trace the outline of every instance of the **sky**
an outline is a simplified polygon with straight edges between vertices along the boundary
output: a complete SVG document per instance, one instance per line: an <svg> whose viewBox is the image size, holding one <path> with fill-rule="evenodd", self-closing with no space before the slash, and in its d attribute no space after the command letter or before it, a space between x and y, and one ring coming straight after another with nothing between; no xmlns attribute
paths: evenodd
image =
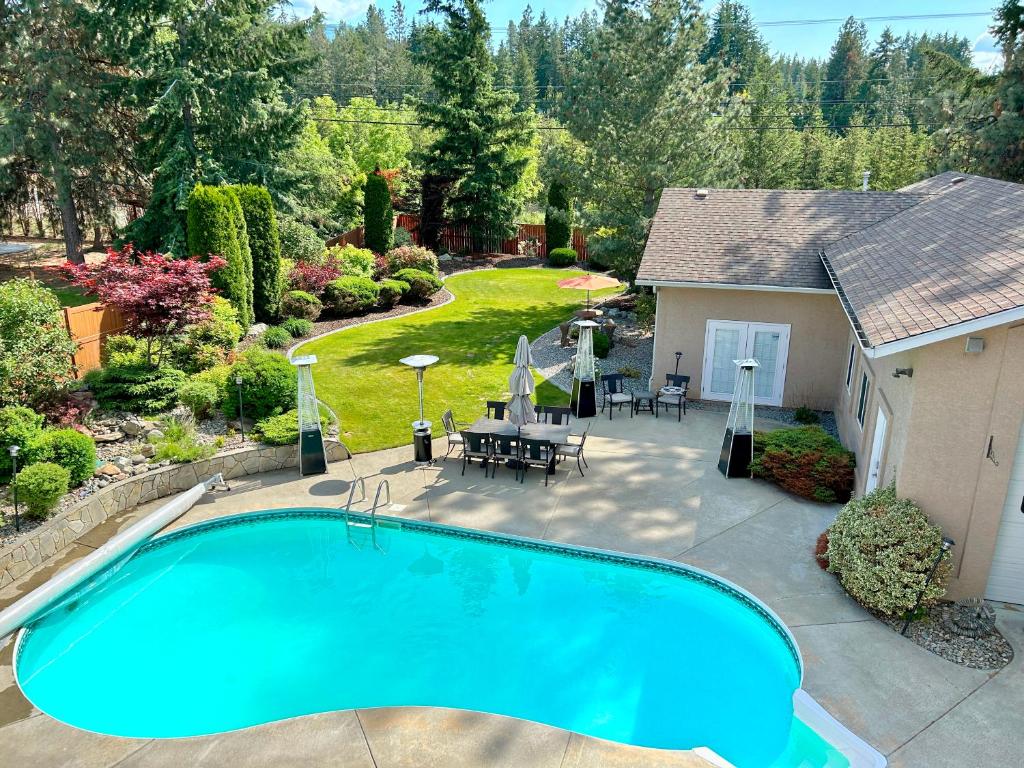
<svg viewBox="0 0 1024 768"><path fill-rule="evenodd" d="M784 4L774 0L747 0L756 23L786 20L838 19L853 15L859 17L956 13L983 13L987 15L962 18L867 22L869 37L873 42L888 24L898 36L908 31L921 32L955 32L972 40L975 64L986 71L999 64L1000 58L988 29L992 23L991 11L999 0L827 0L789 0ZM827 56L841 22L828 22L819 24L764 26L761 31L773 52L822 58ZM292 0L292 9L299 17L310 13L315 4L326 16L328 22L357 21L364 15L370 0ZM518 20L527 4L524 0L486 0L485 8L493 30L504 30L509 20ZM561 18L598 6L595 0L531 0L535 17L544 9L550 16ZM423 6L421 0L405 0L409 14ZM392 0L377 0L386 10L390 8ZM715 0L704 0L705 8L714 8ZM499 31L494 40L501 40Z"/></svg>

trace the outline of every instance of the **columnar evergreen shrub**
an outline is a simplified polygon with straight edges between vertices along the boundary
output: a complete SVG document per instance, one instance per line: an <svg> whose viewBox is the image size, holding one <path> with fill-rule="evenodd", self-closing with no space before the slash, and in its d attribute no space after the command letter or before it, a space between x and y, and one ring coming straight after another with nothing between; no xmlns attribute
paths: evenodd
<svg viewBox="0 0 1024 768"><path fill-rule="evenodd" d="M94 474L96 466L96 451L94 441L88 436L74 429L55 429L44 431L39 439L35 460L55 463L68 471L71 485L78 486Z"/></svg>
<svg viewBox="0 0 1024 768"><path fill-rule="evenodd" d="M70 475L67 469L56 464L48 462L40 462L26 467L20 471L15 482L20 503L25 504L25 516L36 519L45 519L53 510L62 496L69 490Z"/></svg>
<svg viewBox="0 0 1024 768"><path fill-rule="evenodd" d="M324 300L327 306L337 315L352 315L367 311L377 303L380 289L377 284L368 278L360 277L342 277L329 283L324 292Z"/></svg>
<svg viewBox="0 0 1024 768"><path fill-rule="evenodd" d="M550 249L548 255L548 261L550 265L558 267L570 266L576 263L577 259L577 253L573 248L560 248Z"/></svg>
<svg viewBox="0 0 1024 768"><path fill-rule="evenodd" d="M255 318L261 322L270 322L277 316L280 294L279 289L281 262L281 247L277 220L270 195L265 187L250 185L237 186L237 194L243 210L252 258L253 280L253 307Z"/></svg>
<svg viewBox="0 0 1024 768"><path fill-rule="evenodd" d="M931 524L920 507L910 500L897 497L893 485L874 491L850 502L843 508L828 530L827 545L828 570L836 574L849 594L868 608L890 616L896 616L912 609L941 547L942 535L941 529ZM945 583L951 570L949 559L944 559L924 595L924 603L934 602L945 593Z"/></svg>
<svg viewBox="0 0 1024 768"><path fill-rule="evenodd" d="M258 348L253 348L245 353L232 367L231 373L224 385L222 405L226 415L233 418L238 416L238 390L235 377L242 376L243 404L244 415L257 421L268 416L276 415L296 407L297 393L297 371L283 355Z"/></svg>
<svg viewBox="0 0 1024 768"><path fill-rule="evenodd" d="M406 294L408 298L414 301L426 301L439 291L442 286L441 280L433 274L417 269L407 268L398 271L393 275L393 279L409 284L409 289Z"/></svg>
<svg viewBox="0 0 1024 768"><path fill-rule="evenodd" d="M224 187L223 191L227 198L232 220L238 241L245 278L246 304L244 312L240 310L240 318L243 324L247 329L254 321L253 294L253 261L243 209L235 188L231 187Z"/></svg>
<svg viewBox="0 0 1024 768"><path fill-rule="evenodd" d="M245 328L251 323L252 302L251 263L247 242L243 253L236 213L241 211L237 198L225 188L197 184L189 195L187 216L188 254L203 257L216 254L226 260L227 264L212 274L212 283L238 310L240 321Z"/></svg>
<svg viewBox="0 0 1024 768"><path fill-rule="evenodd" d="M282 295L280 312L283 317L295 317L315 321L320 315L323 308L322 302L315 296L307 292L298 290L291 290Z"/></svg>
<svg viewBox="0 0 1024 768"><path fill-rule="evenodd" d="M809 499L824 502L845 501L849 499L854 479L855 456L819 426L806 426L755 433L753 459L751 466L754 476L772 481L791 492Z"/></svg>
<svg viewBox="0 0 1024 768"><path fill-rule="evenodd" d="M367 176L364 192L364 241L367 248L376 253L385 253L391 249L393 241L393 211L389 186L385 177L379 173L379 169Z"/></svg>
<svg viewBox="0 0 1024 768"><path fill-rule="evenodd" d="M432 251L423 247L411 245L393 249L387 253L388 267L393 276L398 272L405 269L414 269L426 272L432 275L437 275L439 271L437 255Z"/></svg>
<svg viewBox="0 0 1024 768"><path fill-rule="evenodd" d="M323 240L313 228L289 218L281 218L278 223L280 245L282 258L288 259L296 262L314 262L320 258L325 248Z"/></svg>
<svg viewBox="0 0 1024 768"><path fill-rule="evenodd" d="M565 186L560 181L556 180L550 184L545 212L545 226L546 242L549 258L552 251L556 249L570 248L572 237L572 224L570 203Z"/></svg>
<svg viewBox="0 0 1024 768"><path fill-rule="evenodd" d="M380 291L378 301L380 306L384 308L392 308L396 306L410 289L409 284L401 280L389 279L384 279L378 283Z"/></svg>
<svg viewBox="0 0 1024 768"><path fill-rule="evenodd" d="M593 351L596 358L603 359L607 358L610 351L610 338L603 332L593 333Z"/></svg>
<svg viewBox="0 0 1024 768"><path fill-rule="evenodd" d="M0 479L5 481L10 478L12 471L12 462L8 450L10 446L17 445L21 449L18 459L18 465L23 468L33 460L32 453L42 434L43 416L24 406L7 406L0 409Z"/></svg>
<svg viewBox="0 0 1024 768"><path fill-rule="evenodd" d="M0 406L30 403L36 404L46 399L72 378L71 354L75 348L64 322L60 305L55 295L40 283L32 279L16 278L0 282Z"/></svg>

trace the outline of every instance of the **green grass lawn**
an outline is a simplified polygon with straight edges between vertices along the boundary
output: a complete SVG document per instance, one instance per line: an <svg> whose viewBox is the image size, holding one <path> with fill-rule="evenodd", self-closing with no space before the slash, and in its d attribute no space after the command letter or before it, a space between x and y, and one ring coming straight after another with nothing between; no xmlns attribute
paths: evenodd
<svg viewBox="0 0 1024 768"><path fill-rule="evenodd" d="M411 423L418 415L415 372L398 362L400 358L414 354L435 354L441 359L425 373L425 417L434 423L434 435L442 434L441 413L450 407L458 421L471 421L485 413L486 400L509 400L508 382L518 337L524 333L531 341L569 317L584 302L585 292L556 288L557 281L583 273L573 270L531 269L502 269L466 273L449 278L446 285L456 297L454 302L434 310L354 328L303 345L296 354L317 354L319 363L313 368L317 395L339 414L344 442L353 452L366 452L411 442ZM538 385L534 401L546 404L566 404L568 395L535 375ZM608 295L617 292L613 289L593 294Z"/></svg>
<svg viewBox="0 0 1024 768"><path fill-rule="evenodd" d="M58 286L53 285L48 286L58 299L62 307L74 307L95 302L96 298L83 295L80 289L73 287Z"/></svg>

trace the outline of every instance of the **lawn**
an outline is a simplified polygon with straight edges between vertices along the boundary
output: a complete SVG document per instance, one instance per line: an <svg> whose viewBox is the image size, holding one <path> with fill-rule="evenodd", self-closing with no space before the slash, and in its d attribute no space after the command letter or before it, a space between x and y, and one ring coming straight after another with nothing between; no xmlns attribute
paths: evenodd
<svg viewBox="0 0 1024 768"><path fill-rule="evenodd" d="M574 270L528 269L474 271L452 277L446 283L456 300L438 309L349 329L303 345L296 354L316 354L319 361L313 370L318 397L339 414L344 442L354 452L364 452L411 443L411 423L418 415L415 372L397 362L403 357L420 353L437 355L440 359L425 375L425 418L434 422L434 436L442 435L441 414L450 407L458 421L471 421L484 413L487 399L509 399L508 382L517 340L524 333L531 341L567 318L584 303L584 292L557 288L558 280L582 274ZM538 385L535 400L545 404L565 404L568 395L535 375ZM594 295L606 295L616 292L612 289Z"/></svg>
<svg viewBox="0 0 1024 768"><path fill-rule="evenodd" d="M96 301L95 297L87 296L83 295L80 289L74 287L51 285L48 286L58 299L62 307L74 307L92 303Z"/></svg>

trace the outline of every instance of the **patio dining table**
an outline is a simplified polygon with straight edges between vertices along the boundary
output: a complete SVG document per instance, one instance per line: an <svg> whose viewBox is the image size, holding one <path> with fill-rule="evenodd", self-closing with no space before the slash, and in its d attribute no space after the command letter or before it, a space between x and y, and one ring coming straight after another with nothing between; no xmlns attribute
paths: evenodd
<svg viewBox="0 0 1024 768"><path fill-rule="evenodd" d="M519 436L530 439L547 440L554 446L569 444L569 437L572 429L566 425L557 425L541 423L530 423L520 427L508 421L484 417L480 417L469 426L468 430L472 432L508 436ZM548 469L549 474L554 474L554 461Z"/></svg>

